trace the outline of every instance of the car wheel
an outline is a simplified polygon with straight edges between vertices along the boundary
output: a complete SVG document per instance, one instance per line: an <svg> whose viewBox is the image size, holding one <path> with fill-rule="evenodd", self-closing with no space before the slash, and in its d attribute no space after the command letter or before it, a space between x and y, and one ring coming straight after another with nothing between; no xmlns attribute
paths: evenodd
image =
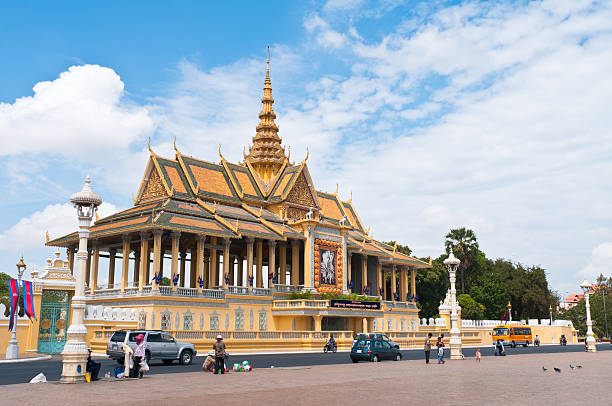
<svg viewBox="0 0 612 406"><path fill-rule="evenodd" d="M168 365L172 364L174 360L172 359L164 359L162 360L164 364Z"/></svg>
<svg viewBox="0 0 612 406"><path fill-rule="evenodd" d="M351 360L353 363L357 363L359 361L357 359L353 358L351 358Z"/></svg>
<svg viewBox="0 0 612 406"><path fill-rule="evenodd" d="M182 352L180 356L180 364L183 365L188 365L192 362L193 358L192 352L188 350L186 350Z"/></svg>
<svg viewBox="0 0 612 406"><path fill-rule="evenodd" d="M399 353L397 353L394 358L395 361L400 361L401 359L401 354Z"/></svg>
<svg viewBox="0 0 612 406"><path fill-rule="evenodd" d="M150 364L151 355L150 351L147 350L145 353L145 356L147 364Z"/></svg>
<svg viewBox="0 0 612 406"><path fill-rule="evenodd" d="M372 362L380 362L380 359L378 355L374 355L372 358Z"/></svg>

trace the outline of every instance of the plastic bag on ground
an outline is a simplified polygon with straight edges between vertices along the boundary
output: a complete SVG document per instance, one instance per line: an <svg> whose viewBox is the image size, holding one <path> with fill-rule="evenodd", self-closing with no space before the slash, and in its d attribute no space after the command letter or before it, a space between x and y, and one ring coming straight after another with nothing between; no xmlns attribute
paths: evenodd
<svg viewBox="0 0 612 406"><path fill-rule="evenodd" d="M31 379L30 383L40 383L47 382L46 377L43 373L40 373Z"/></svg>

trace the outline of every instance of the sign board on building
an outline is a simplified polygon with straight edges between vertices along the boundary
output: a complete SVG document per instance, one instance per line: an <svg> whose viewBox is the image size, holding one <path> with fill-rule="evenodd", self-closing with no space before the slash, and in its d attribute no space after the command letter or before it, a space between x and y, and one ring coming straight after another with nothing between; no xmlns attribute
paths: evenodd
<svg viewBox="0 0 612 406"><path fill-rule="evenodd" d="M330 307L337 308L351 309L362 310L380 310L381 308L380 302L376 301L357 301L351 300L331 299L330 302Z"/></svg>

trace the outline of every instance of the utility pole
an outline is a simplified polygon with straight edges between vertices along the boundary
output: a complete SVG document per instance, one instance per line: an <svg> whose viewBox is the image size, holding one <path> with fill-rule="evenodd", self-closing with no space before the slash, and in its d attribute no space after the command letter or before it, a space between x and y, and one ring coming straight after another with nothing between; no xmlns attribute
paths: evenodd
<svg viewBox="0 0 612 406"><path fill-rule="evenodd" d="M608 330L607 317L606 309L605 296L605 286L600 285L600 288L602 292L603 308L605 324L605 332L606 338L609 338Z"/></svg>

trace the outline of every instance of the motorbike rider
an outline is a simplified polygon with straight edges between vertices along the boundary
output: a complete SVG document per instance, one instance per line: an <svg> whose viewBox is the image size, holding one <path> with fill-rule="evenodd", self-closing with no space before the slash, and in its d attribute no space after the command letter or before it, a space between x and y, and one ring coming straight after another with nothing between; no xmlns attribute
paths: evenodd
<svg viewBox="0 0 612 406"><path fill-rule="evenodd" d="M333 349L336 345L336 344L335 340L333 336L333 333L330 333L330 336L327 342L327 344L328 348Z"/></svg>

